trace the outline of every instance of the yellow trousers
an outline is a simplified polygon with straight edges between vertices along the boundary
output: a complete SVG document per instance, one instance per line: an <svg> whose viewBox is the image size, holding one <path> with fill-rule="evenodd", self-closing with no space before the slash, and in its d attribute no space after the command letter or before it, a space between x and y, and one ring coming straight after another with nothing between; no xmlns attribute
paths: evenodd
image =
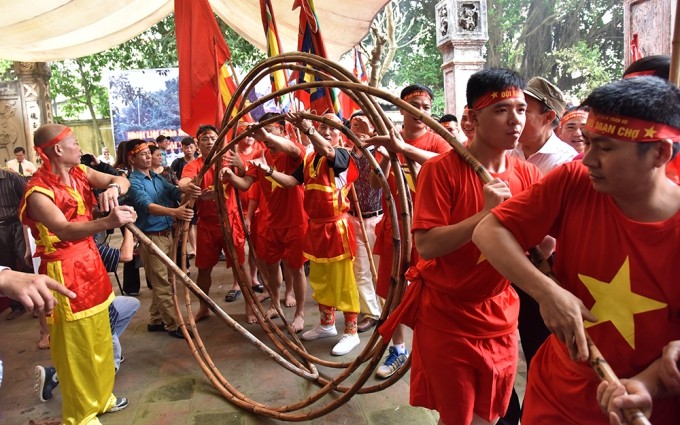
<svg viewBox="0 0 680 425"><path fill-rule="evenodd" d="M351 257L342 260L331 262L320 262L310 261L310 267L309 282L314 292L313 297L320 304L334 307L344 312L354 312L358 313L360 308L358 291L353 271L353 265Z"/></svg>
<svg viewBox="0 0 680 425"><path fill-rule="evenodd" d="M112 393L114 384L114 368L112 338L107 309L88 317L68 322L59 311L60 303L55 310L53 323L51 329L51 357L57 371L62 399L62 423L70 425L90 425L101 424L96 415L106 412L115 404L116 398Z"/></svg>

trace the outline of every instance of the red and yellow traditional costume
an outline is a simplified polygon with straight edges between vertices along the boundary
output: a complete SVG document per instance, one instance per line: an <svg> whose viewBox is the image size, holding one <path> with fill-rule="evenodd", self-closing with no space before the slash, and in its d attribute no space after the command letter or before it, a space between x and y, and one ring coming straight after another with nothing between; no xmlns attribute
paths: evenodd
<svg viewBox="0 0 680 425"><path fill-rule="evenodd" d="M337 176L325 157L319 156L314 152L310 152L305 158L303 165L304 185L304 208L309 217L309 226L304 243L304 254L311 262L309 279L316 301L321 305L335 307L345 312L359 312L359 298L352 266L355 248L355 236L347 218L349 207L347 196L349 186L359 175L353 160L349 159L349 166L344 172Z"/></svg>
<svg viewBox="0 0 680 425"><path fill-rule="evenodd" d="M97 415L105 412L115 404L116 398L112 393L114 382L114 367L108 307L114 296L108 275L92 237L74 241L62 241L43 224L32 219L27 215L26 204L27 198L36 192L48 196L62 212L69 222L87 222L92 220L92 209L96 202L88 181L85 166L80 165L70 170L71 186L64 184L59 177L42 167L36 172L28 184L20 208L20 216L23 224L29 226L36 241L36 255L41 258L40 272L58 281L78 295L74 300L54 292L58 302L51 318L51 356L59 376L62 398L62 415L64 424L99 424Z"/></svg>

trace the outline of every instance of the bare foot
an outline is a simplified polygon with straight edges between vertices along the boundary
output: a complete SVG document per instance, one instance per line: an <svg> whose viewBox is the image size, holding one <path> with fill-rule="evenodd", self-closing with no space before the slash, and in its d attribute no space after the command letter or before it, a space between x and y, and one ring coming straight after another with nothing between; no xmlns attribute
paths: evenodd
<svg viewBox="0 0 680 425"><path fill-rule="evenodd" d="M194 318L194 321L197 323L208 318L210 315L210 311L207 309L199 308L199 309Z"/></svg>
<svg viewBox="0 0 680 425"><path fill-rule="evenodd" d="M41 333L39 341L37 343L38 348L41 349L49 349L50 347L50 337L49 333L45 334Z"/></svg>
<svg viewBox="0 0 680 425"><path fill-rule="evenodd" d="M296 305L296 300L294 296L294 293L291 291L290 293L286 293L284 303L285 307L295 307Z"/></svg>
<svg viewBox="0 0 680 425"><path fill-rule="evenodd" d="M265 292L265 293L257 295L259 301L262 302L272 297L270 295L268 292Z"/></svg>
<svg viewBox="0 0 680 425"><path fill-rule="evenodd" d="M279 317L279 315L275 308L271 307L270 307L266 314L266 317L270 319L274 319Z"/></svg>
<svg viewBox="0 0 680 425"><path fill-rule="evenodd" d="M249 324L253 324L257 323L257 318L255 314L253 313L248 313L246 314L247 318L247 323Z"/></svg>
<svg viewBox="0 0 680 425"><path fill-rule="evenodd" d="M296 334L304 329L304 317L296 315L291 325L290 325L292 329Z"/></svg>

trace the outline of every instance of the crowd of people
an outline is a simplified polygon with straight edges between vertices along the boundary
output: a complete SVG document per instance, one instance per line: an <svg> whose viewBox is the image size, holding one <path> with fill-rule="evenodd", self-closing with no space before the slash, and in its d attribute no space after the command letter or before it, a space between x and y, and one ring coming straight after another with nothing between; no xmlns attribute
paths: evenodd
<svg viewBox="0 0 680 425"><path fill-rule="evenodd" d="M460 121L451 113L438 119L492 177L484 182L446 140L405 109L402 128L379 136L370 117L358 110L345 121L330 112L314 123L295 112L262 115L259 128L243 122L234 132L244 139L224 156L220 165L199 177L220 132L209 124L181 141L183 156L168 164L164 135L154 142L137 139L121 143L113 165L109 155L84 157L70 128L49 123L36 130L34 144L43 164L36 169L19 150L11 171L0 170L0 236L17 248L3 253L2 264L18 271L0 271L0 292L18 300L9 315L26 308L47 314L53 367L39 367L41 399L49 399L58 381L62 394L64 423L96 423L96 415L127 407L127 399L112 395L114 377L122 357L118 339L136 308L113 294L105 267L92 235L133 222L157 247L184 267L194 258L199 288L210 294L213 269L223 257L235 275L224 301L235 302L246 284L270 299L266 315L273 319L287 307L296 308L289 328L304 340L333 338L330 355L345 356L361 345L359 334L375 327L390 345L376 378L389 379L411 359L410 403L438 411L441 424L574 424L622 423L624 408L638 408L656 424L677 423L680 388L680 329L676 324L680 302L674 283L675 248L680 232L680 190L675 156L680 146L680 90L667 82L669 58L654 56L633 63L622 79L597 88L580 104L570 104L559 88L540 75L526 81L507 69L486 69L473 74L467 84L467 103ZM396 200L401 185L411 193L413 242L405 279L408 285L401 302L382 324L382 304L394 282L394 232L404 224L392 222L380 175ZM184 339L172 300L168 268L147 246L138 251L152 296L146 330ZM128 233L119 255L125 266L123 295L138 296L141 284ZM588 365L590 337L622 380L619 384L602 383ZM415 83L401 90L401 100L428 116L435 96L429 88ZM181 259L172 249L173 227L190 221L190 256ZM27 248L22 223L35 239L41 275L27 275ZM523 404L514 389L520 347L529 369ZM319 312L318 322L307 327L304 308L308 281ZM551 265L550 273L536 267L526 253L531 250ZM348 130L369 147L364 152L342 135ZM210 318L208 305L200 304L194 319L198 322ZM342 335L336 327L336 309L344 314ZM255 312L245 303L247 324L256 322ZM220 219L217 201L223 199L226 215ZM412 346L407 348L407 328L413 329ZM225 221L230 239L225 239L219 220ZM375 156L379 168L374 168L365 153ZM397 205L397 218L410 214Z"/></svg>

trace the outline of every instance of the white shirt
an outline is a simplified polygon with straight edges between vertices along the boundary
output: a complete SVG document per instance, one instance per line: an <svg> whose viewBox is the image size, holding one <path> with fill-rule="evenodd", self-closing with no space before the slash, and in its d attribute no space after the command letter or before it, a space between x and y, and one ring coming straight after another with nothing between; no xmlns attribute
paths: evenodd
<svg viewBox="0 0 680 425"><path fill-rule="evenodd" d="M516 147L508 153L509 154L536 165L544 176L559 165L571 161L578 153L575 149L570 146L557 137L553 132L544 145L535 153L526 158L521 144L518 143Z"/></svg>
<svg viewBox="0 0 680 425"><path fill-rule="evenodd" d="M101 162L108 163L106 164L113 165L115 161L113 157L114 156L109 155L107 159L103 154L99 156L98 157L97 159Z"/></svg>
<svg viewBox="0 0 680 425"><path fill-rule="evenodd" d="M32 176L36 172L37 168L34 164L24 159L21 164L23 169L23 173L19 173L19 162L15 159L7 161L6 165L8 169L9 169L24 176Z"/></svg>

